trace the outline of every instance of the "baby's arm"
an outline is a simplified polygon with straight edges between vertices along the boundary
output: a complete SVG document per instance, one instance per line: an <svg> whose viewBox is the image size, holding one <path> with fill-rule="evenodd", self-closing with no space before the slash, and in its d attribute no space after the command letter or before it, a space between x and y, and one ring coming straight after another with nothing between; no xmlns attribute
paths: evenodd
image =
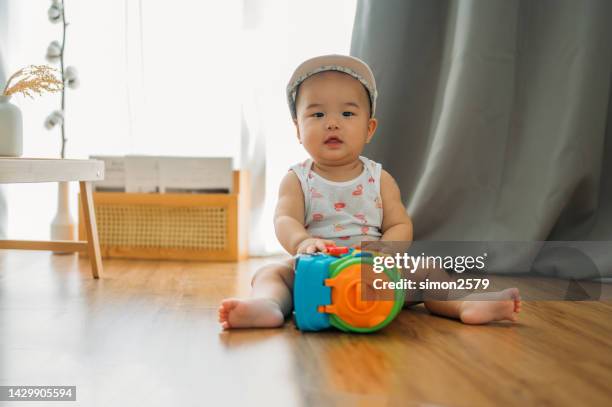
<svg viewBox="0 0 612 407"><path fill-rule="evenodd" d="M399 187L391 175L387 171L383 170L381 174L381 194L383 209L382 235L381 240L390 241L411 241L413 237L413 229L412 222L402 202Z"/></svg>
<svg viewBox="0 0 612 407"><path fill-rule="evenodd" d="M316 251L326 251L325 245L332 245L333 241L329 240L317 239L311 237L304 227L305 210L304 205L304 195L298 177L293 171L289 171L282 180L279 191L279 197L274 217L274 221L276 236L283 247L292 255L299 253L312 253Z"/></svg>

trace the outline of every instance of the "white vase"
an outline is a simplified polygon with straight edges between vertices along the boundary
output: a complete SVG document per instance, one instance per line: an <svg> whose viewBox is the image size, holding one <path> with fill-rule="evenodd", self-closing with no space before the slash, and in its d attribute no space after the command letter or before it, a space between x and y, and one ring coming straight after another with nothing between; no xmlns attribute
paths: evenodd
<svg viewBox="0 0 612 407"><path fill-rule="evenodd" d="M4 96L0 95L0 156L18 157L22 155L23 143L22 134L23 125L21 112L18 107L9 102L11 96Z"/></svg>
<svg viewBox="0 0 612 407"><path fill-rule="evenodd" d="M68 182L58 182L58 191L57 212L51 224L51 240L76 240L76 225L70 210L69 199L69 194L70 190ZM60 252L54 252L59 254Z"/></svg>

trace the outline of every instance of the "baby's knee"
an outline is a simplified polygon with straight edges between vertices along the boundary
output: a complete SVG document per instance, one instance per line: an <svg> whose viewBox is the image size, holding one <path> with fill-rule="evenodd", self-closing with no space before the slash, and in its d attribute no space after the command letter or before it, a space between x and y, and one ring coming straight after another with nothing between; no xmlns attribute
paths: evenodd
<svg viewBox="0 0 612 407"><path fill-rule="evenodd" d="M288 286L292 286L293 282L293 267L287 262L280 262L266 265L258 269L254 274L251 280L251 286L253 286L254 282L258 280L267 279L276 279L281 278Z"/></svg>

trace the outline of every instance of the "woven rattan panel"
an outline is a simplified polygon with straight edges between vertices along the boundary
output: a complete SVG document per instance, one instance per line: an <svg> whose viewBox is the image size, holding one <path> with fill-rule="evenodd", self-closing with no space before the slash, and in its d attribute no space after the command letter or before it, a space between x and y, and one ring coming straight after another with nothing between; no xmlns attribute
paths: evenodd
<svg viewBox="0 0 612 407"><path fill-rule="evenodd" d="M225 250L227 245L227 209L222 207L176 207L145 205L129 205L97 204L95 210L100 242L101 246L122 247L215 250Z"/></svg>

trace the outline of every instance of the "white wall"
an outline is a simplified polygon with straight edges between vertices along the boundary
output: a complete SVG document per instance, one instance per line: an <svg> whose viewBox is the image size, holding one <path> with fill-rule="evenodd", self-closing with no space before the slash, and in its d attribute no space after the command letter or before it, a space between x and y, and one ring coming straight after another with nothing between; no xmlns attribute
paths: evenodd
<svg viewBox="0 0 612 407"><path fill-rule="evenodd" d="M0 0L0 89L4 88L6 77L4 58L7 52L7 27L8 15L7 11L8 5L7 0ZM0 238L6 238L8 222L7 213L8 209L7 204L5 186L0 184Z"/></svg>

